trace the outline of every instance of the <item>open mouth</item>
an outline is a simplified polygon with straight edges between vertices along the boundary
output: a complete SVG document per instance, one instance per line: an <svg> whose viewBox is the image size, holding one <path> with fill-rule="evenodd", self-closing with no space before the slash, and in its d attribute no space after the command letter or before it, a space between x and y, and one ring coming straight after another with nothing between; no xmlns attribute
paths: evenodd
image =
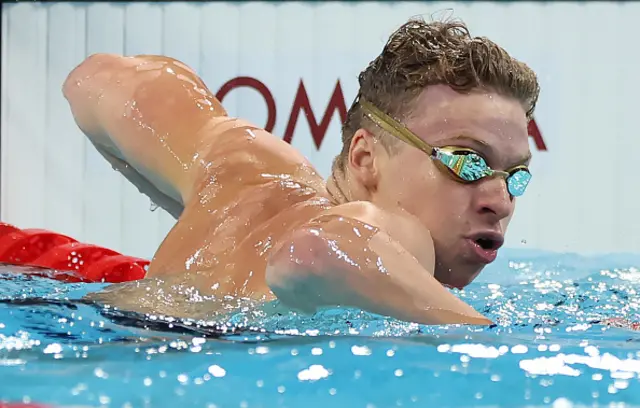
<svg viewBox="0 0 640 408"><path fill-rule="evenodd" d="M469 240L472 244L472 252L476 260L484 264L492 263L496 259L498 250L503 245L504 239L501 233L490 231L485 231L483 232L479 232L469 237Z"/></svg>
<svg viewBox="0 0 640 408"><path fill-rule="evenodd" d="M501 243L497 240L490 238L479 238L473 241L483 249L486 250L497 250L501 245Z"/></svg>

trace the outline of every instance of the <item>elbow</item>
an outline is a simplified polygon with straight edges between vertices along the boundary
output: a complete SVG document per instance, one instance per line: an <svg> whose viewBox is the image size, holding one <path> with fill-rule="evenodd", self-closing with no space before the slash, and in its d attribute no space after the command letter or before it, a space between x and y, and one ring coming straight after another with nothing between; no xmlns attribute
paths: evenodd
<svg viewBox="0 0 640 408"><path fill-rule="evenodd" d="M121 56L114 54L97 53L89 56L85 59L69 73L62 86L62 91L63 95L67 100L71 100L80 90L85 88L94 80L96 75L103 72L108 68L113 67L117 60L122 58Z"/></svg>
<svg viewBox="0 0 640 408"><path fill-rule="evenodd" d="M275 296L286 306L295 309L308 313L313 313L320 302L317 301L318 277L323 265L322 248L326 246L313 230L303 229L294 232L277 247L271 255L267 263L265 279L268 286Z"/></svg>
<svg viewBox="0 0 640 408"><path fill-rule="evenodd" d="M320 268L321 259L320 255L322 247L326 247L322 239L315 230L305 228L293 232L280 243L274 250L270 256L267 265L266 281L270 285L277 286L299 274L308 274Z"/></svg>
<svg viewBox="0 0 640 408"><path fill-rule="evenodd" d="M112 54L93 54L80 63L78 66L69 73L63 84L62 89L63 96L69 105L73 117L76 123L83 132L88 135L94 135L102 131L97 116L96 110L97 106L95 102L98 98L99 93L106 87L113 72L115 67L119 64L118 59L123 58Z"/></svg>

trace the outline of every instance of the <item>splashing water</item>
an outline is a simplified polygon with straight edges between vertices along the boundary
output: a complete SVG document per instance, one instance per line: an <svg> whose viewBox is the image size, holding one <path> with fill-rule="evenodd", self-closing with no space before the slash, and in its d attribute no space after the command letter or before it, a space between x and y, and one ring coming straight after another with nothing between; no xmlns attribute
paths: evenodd
<svg viewBox="0 0 640 408"><path fill-rule="evenodd" d="M78 300L86 293L105 287L101 284L69 284L16 274L17 268L0 267L0 355L1 399L8 401L33 401L64 405L268 407L274 406L347 407L569 406L640 406L640 332L604 324L610 319L640 320L640 256L586 258L575 255L513 250L506 252L472 286L456 294L497 323L492 327L428 326L406 323L353 309L333 308L308 316L269 308L234 314L218 322L200 322L141 315L101 308Z"/></svg>

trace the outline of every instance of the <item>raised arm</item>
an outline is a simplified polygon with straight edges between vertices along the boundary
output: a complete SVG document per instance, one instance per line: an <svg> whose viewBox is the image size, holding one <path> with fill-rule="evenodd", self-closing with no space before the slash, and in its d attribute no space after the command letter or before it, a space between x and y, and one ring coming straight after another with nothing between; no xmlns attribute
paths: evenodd
<svg viewBox="0 0 640 408"><path fill-rule="evenodd" d="M139 185L133 178L141 176L173 200L184 202L192 186L192 167L202 140L199 131L217 117L226 115L224 109L193 70L177 60L161 56L146 56L126 57L109 54L97 54L89 57L71 72L63 86L63 92L70 105L74 117L78 125L100 152L135 184ZM127 165L133 166L138 174L127 174Z"/></svg>
<svg viewBox="0 0 640 408"><path fill-rule="evenodd" d="M315 312L319 307L332 306L356 307L375 313L421 324L467 324L486 325L492 322L452 294L433 277L433 246L429 234L420 230L405 217L400 215L382 214L367 203L352 203L345 206L341 206L294 231L281 242L269 261L266 278L271 289L284 305L307 312Z"/></svg>

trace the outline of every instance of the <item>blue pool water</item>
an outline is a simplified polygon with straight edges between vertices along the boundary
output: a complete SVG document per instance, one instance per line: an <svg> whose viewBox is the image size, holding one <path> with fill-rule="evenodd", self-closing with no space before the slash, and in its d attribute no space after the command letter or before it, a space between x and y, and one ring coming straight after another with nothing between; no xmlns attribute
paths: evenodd
<svg viewBox="0 0 640 408"><path fill-rule="evenodd" d="M497 323L492 327L429 327L405 323L353 310L333 309L310 316L291 314L266 317L255 313L238 314L225 324L226 332L189 321L147 321L142 317L102 310L77 300L104 285L68 284L16 274L17 268L0 265L0 401L46 402L60 406L161 407L513 407L640 406L640 331L598 323L607 318L640 319L640 256L612 256L589 258L573 255L513 250L504 252L467 290L456 293Z"/></svg>

